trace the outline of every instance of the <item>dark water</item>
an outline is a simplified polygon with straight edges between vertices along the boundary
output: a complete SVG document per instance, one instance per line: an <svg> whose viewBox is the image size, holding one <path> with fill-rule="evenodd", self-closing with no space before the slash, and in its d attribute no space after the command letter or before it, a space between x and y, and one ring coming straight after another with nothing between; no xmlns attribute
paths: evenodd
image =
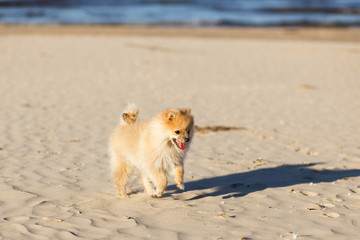
<svg viewBox="0 0 360 240"><path fill-rule="evenodd" d="M45 24L128 24L155 25L206 26L343 26L360 27L360 0L132 0L46 0L0 0L0 23Z"/></svg>

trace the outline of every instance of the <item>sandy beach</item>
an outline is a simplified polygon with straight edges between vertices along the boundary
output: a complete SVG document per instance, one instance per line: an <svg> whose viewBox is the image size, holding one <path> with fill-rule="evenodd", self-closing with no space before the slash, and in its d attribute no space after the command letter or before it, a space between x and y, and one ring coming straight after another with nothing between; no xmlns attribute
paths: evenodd
<svg viewBox="0 0 360 240"><path fill-rule="evenodd" d="M215 239L266 239L357 240L360 234L360 77L360 29L195 29L68 26L0 26L0 239ZM132 193L129 199L120 198L109 176L108 138L118 122L121 112L128 102L136 103L140 109L140 119L147 119L167 107L191 107L198 128L185 163L185 191L178 191L171 180L163 197L158 199L148 197L137 179L131 182Z"/></svg>

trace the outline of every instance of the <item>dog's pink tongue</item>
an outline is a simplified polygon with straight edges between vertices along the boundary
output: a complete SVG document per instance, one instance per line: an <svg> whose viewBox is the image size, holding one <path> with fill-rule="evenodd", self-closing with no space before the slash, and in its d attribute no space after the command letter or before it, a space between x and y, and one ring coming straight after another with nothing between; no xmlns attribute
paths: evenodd
<svg viewBox="0 0 360 240"><path fill-rule="evenodd" d="M180 141L177 140L178 146L179 146L181 150L185 150L186 149L186 145Z"/></svg>

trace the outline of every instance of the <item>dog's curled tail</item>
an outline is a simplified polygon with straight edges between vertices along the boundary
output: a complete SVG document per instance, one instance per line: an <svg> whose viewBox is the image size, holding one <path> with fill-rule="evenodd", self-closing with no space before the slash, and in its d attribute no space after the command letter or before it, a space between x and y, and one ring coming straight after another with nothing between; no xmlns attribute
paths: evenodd
<svg viewBox="0 0 360 240"><path fill-rule="evenodd" d="M138 119L138 115L139 111L137 106L134 104L128 104L127 108L122 112L120 123L123 124L131 124L135 123Z"/></svg>

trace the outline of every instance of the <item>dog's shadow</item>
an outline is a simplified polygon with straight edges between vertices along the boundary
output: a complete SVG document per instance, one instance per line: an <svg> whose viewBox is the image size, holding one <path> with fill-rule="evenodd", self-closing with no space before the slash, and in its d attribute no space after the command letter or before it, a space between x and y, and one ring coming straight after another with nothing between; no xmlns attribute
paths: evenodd
<svg viewBox="0 0 360 240"><path fill-rule="evenodd" d="M232 197L239 197L269 188L274 188L290 186L307 183L333 182L340 179L344 179L345 180L351 177L355 177L360 176L360 169L330 170L322 170L320 171L309 168L320 163L313 163L311 164L282 165L275 167L258 169L247 172L237 173L198 180L185 183L186 191L202 190L206 190L206 194L201 194L188 200L200 199L209 196L220 196L224 199ZM177 186L171 185L169 189L175 189Z"/></svg>

